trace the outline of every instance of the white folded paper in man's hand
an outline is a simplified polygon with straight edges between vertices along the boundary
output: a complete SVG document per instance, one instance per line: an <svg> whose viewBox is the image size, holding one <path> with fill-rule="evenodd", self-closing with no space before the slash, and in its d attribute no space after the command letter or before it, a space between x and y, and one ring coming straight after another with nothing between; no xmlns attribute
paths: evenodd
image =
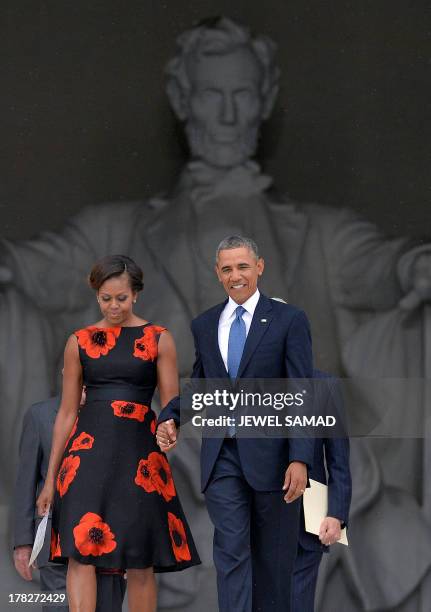
<svg viewBox="0 0 431 612"><path fill-rule="evenodd" d="M32 551L28 565L30 567L36 559L42 548L44 543L47 526L48 519L49 515L49 507L48 510L42 519L38 527L35 538Z"/></svg>
<svg viewBox="0 0 431 612"><path fill-rule="evenodd" d="M328 507L328 486L317 481L310 479L310 488L307 487L303 495L303 501L305 524L305 528L307 532L317 535L319 535L321 523L327 517ZM341 530L341 537L338 542L348 546L346 528Z"/></svg>

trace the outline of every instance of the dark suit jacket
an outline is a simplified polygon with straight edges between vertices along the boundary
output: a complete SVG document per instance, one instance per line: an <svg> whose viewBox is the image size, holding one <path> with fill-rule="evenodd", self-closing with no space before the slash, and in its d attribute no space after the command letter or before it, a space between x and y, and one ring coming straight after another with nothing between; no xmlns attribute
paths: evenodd
<svg viewBox="0 0 431 612"><path fill-rule="evenodd" d="M238 378L312 378L312 359L311 338L308 320L302 311L288 304L272 300L261 294L257 304L247 338L238 372ZM244 474L249 484L256 490L265 491L281 490L284 480L285 471L289 463L295 460L303 462L311 466L314 453L314 440L304 438L288 440L284 438L258 439L237 437L237 443ZM221 313L227 301L204 312L193 321L191 327L194 338L196 355L192 378L218 379L223 378L229 379L218 345L218 326ZM206 438L202 439L201 460L201 488L205 490L224 438ZM180 410L179 401L176 397L161 412L159 422L173 418L178 425L180 421Z"/></svg>
<svg viewBox="0 0 431 612"><path fill-rule="evenodd" d="M349 441L347 437L340 438L320 438L315 440L314 458L313 465L309 473L309 478L328 485L328 516L337 518L347 525L352 493L352 484L349 463ZM339 422L343 420L343 401L340 388L336 379L328 374L318 370L313 370L313 378L319 380L315 388L317 408L322 414L330 414L335 416ZM299 543L306 550L327 550L330 548L322 545L318 536L305 532L304 517L302 511Z"/></svg>
<svg viewBox="0 0 431 612"><path fill-rule="evenodd" d="M27 545L33 545L36 529L42 519L38 516L35 502L44 485L48 466L52 440L53 427L60 403L60 397L55 397L45 401L33 404L25 414L19 448L19 463L14 498L14 546ZM37 559L38 568L48 564L51 527L51 521L49 518L44 545Z"/></svg>

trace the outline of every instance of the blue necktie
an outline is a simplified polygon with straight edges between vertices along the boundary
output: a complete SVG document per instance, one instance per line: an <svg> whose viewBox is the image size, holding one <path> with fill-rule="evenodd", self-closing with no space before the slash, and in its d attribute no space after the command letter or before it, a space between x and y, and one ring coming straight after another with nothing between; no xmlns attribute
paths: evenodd
<svg viewBox="0 0 431 612"><path fill-rule="evenodd" d="M228 372L231 379L236 379L246 339L246 326L242 316L245 310L242 306L238 306L235 311L235 318L231 325L229 334L227 363L228 367ZM235 436L235 426L228 426L228 433L231 438Z"/></svg>

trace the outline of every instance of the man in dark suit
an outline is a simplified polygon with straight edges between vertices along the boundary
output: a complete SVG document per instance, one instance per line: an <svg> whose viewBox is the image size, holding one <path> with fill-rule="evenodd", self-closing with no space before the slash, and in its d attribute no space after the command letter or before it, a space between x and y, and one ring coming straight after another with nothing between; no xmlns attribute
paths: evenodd
<svg viewBox="0 0 431 612"><path fill-rule="evenodd" d="M220 612L289 612L291 595L290 582L297 549L300 505L300 498L307 484L307 469L312 463L314 452L314 440L277 438L270 439L237 437L229 427L224 437L203 437L201 453L201 483L210 517L215 527L213 552L217 575L219 606ZM217 250L216 273L228 296L227 300L198 316L192 323L196 354L192 379L225 379L228 388L230 379L249 378L306 378L312 376L312 356L309 326L305 314L293 306L272 300L258 292L257 283L265 268L254 241L238 236L223 239ZM176 445L176 428L180 421L179 400L172 400L161 413L157 433L158 442L162 450L168 450Z"/></svg>
<svg viewBox="0 0 431 612"><path fill-rule="evenodd" d="M46 401L34 404L29 408L24 418L19 450L20 454L14 499L14 548L13 555L15 567L22 578L28 581L32 580L32 570L28 565L37 528L42 519L37 515L36 500L45 482L51 447L53 427L60 403L60 397L54 397ZM126 583L121 570L115 573L101 571L97 576L97 612L121 612ZM51 525L51 513L50 511L44 544L36 560L37 566L40 572L40 585L41 591L57 592L65 592L67 566L49 563ZM44 612L67 612L68 606L50 606L43 607ZM82 403L86 400L83 393Z"/></svg>
<svg viewBox="0 0 431 612"><path fill-rule="evenodd" d="M341 529L347 525L352 492L352 485L349 464L349 442L348 437L316 438L313 465L309 473L309 478L328 485L328 514L321 524L319 536L306 532L303 511L301 511L298 552L295 564L292 588L292 612L313 612L316 586L319 567L323 552L329 552L329 547L341 538ZM314 369L313 376L316 382L314 389L317 413L334 415L343 429L343 407L341 391L336 379L328 374Z"/></svg>

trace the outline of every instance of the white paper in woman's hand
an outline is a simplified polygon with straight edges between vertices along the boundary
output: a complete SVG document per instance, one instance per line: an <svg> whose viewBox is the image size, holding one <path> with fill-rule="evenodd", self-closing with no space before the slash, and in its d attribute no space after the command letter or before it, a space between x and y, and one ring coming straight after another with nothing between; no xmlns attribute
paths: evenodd
<svg viewBox="0 0 431 612"><path fill-rule="evenodd" d="M37 530L34 542L32 551L28 565L30 567L36 559L42 548L44 543L47 525L49 514L49 506L46 513L43 517L41 521Z"/></svg>

